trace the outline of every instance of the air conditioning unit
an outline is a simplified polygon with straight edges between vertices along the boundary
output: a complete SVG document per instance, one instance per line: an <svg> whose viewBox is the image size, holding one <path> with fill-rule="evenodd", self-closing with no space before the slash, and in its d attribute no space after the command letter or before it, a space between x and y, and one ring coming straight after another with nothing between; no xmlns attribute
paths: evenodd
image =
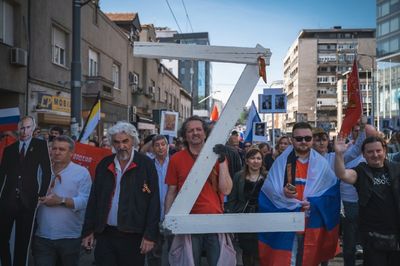
<svg viewBox="0 0 400 266"><path fill-rule="evenodd" d="M27 66L27 51L21 48L11 48L10 57L10 64L21 66Z"/></svg>
<svg viewBox="0 0 400 266"><path fill-rule="evenodd" d="M129 72L129 77L128 75L129 81L129 85L138 85L139 83L138 79L138 75L135 73Z"/></svg>
<svg viewBox="0 0 400 266"><path fill-rule="evenodd" d="M137 118L136 116L137 110L136 106L128 106L128 113L129 121L130 123L134 123L137 122Z"/></svg>

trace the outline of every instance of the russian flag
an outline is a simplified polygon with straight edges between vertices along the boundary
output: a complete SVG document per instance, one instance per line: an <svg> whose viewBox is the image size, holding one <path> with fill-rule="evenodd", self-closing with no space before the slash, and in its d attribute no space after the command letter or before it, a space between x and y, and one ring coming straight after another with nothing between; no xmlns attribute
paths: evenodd
<svg viewBox="0 0 400 266"><path fill-rule="evenodd" d="M10 108L0 109L0 131L14 131L18 129L18 123L20 120L20 112L18 107L14 107L16 108Z"/></svg>
<svg viewBox="0 0 400 266"><path fill-rule="evenodd" d="M339 183L334 173L325 159L312 149L310 155L307 176L307 182L305 187L304 196L310 203L309 215L306 221L306 227L304 233L304 249L302 265L307 266L315 266L334 257L336 253L338 245L340 212L340 194ZM284 174L287 158L293 147L289 147L282 155L278 157L270 171L259 196L259 212L291 212L300 211L301 207L301 200L286 198L283 193ZM287 266L292 264L293 249L296 232L287 232L269 233L259 233L259 253L261 266Z"/></svg>

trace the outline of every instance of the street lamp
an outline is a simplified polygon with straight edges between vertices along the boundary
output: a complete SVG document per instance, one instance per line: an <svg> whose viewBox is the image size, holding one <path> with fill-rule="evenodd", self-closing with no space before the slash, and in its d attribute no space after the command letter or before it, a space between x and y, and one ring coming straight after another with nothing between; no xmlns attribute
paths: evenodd
<svg viewBox="0 0 400 266"><path fill-rule="evenodd" d="M371 113L372 125L375 126L375 115L379 116L379 114L378 109L377 111L375 107L378 103L376 101L375 82L374 75L375 75L374 71L375 67L375 60L376 56L375 55L363 54L359 53L356 55L367 57L371 59L371 84L372 82L371 91ZM367 73L367 81L368 79L368 71ZM368 103L368 99L367 97L367 101ZM368 92L368 87L367 90ZM375 113L376 110L376 115Z"/></svg>
<svg viewBox="0 0 400 266"><path fill-rule="evenodd" d="M73 7L72 8L72 51L71 74L71 79L70 83L71 89L71 124L70 126L71 136L77 139L79 136L79 128L81 124L81 111L82 107L81 98L81 75L82 77L81 57L81 8L90 2L92 2L98 8L98 0L87 0L82 2L81 0L73 0L72 3Z"/></svg>
<svg viewBox="0 0 400 266"><path fill-rule="evenodd" d="M213 91L211 94L204 98L197 102L199 103L199 104L203 102L211 97L215 94L221 92L220 90L216 90L218 91Z"/></svg>

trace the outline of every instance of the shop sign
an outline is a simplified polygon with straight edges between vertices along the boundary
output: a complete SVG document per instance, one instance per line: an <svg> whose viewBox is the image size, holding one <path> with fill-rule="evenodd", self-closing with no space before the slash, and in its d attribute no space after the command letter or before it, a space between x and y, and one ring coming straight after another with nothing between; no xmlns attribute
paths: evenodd
<svg viewBox="0 0 400 266"><path fill-rule="evenodd" d="M71 103L70 98L59 96L52 95L48 94L39 93L38 96L38 104L37 109L44 109L48 110L61 112L70 113L71 109L70 105Z"/></svg>

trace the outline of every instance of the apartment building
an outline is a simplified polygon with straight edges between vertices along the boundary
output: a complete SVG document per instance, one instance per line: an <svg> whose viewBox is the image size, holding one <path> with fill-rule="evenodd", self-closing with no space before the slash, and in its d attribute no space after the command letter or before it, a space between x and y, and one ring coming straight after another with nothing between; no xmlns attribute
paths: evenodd
<svg viewBox="0 0 400 266"><path fill-rule="evenodd" d="M343 29L340 27L335 27L331 29L305 29L301 31L299 35L291 46L284 60L284 90L287 95L287 111L286 128L283 129L289 132L296 121L307 121L315 126L322 127L327 131L334 132L338 130L338 90L341 90L341 95L346 88L342 86L338 87L338 80L345 73L351 69L354 59L357 54L358 68L364 72L374 69L375 45L375 29ZM371 92L371 86L366 86L367 83L371 84L371 73L369 73L366 79L361 80L361 85ZM371 103L370 92L366 103ZM346 84L345 81L340 84Z"/></svg>
<svg viewBox="0 0 400 266"><path fill-rule="evenodd" d="M187 117L191 116L191 106L192 98L189 93L185 91L179 79L166 67L161 63L159 59L155 59L139 58L134 56L133 70L130 74L131 78L130 88L131 92L131 113L130 118L137 123L139 131L144 135L150 134L158 131L160 122L160 111L165 110L179 112L179 126ZM154 26L151 24L143 24L137 39L140 42L156 42L156 35ZM124 14L107 14L107 16L115 22L119 27L124 27L124 23L116 19Z"/></svg>
<svg viewBox="0 0 400 266"><path fill-rule="evenodd" d="M375 112L376 114L376 123L379 129L385 130L390 129L400 129L400 1L396 0L376 0L377 14L376 20L377 22L377 49L376 100L377 103Z"/></svg>
<svg viewBox="0 0 400 266"><path fill-rule="evenodd" d="M99 91L102 103L101 108L102 118L96 135L100 136L106 133L107 129L117 121L128 119L128 107L130 103L129 77L128 72L133 69L132 43L139 30L134 26L140 23L137 16L131 17L131 28L128 34L113 22L92 2L88 2L88 4L81 7L81 43L82 89L82 112L83 120L87 117ZM59 0L47 1L39 0L31 2L30 32L31 36L30 52L30 69L28 90L29 98L28 112L37 118L40 126L47 128L53 125L59 125L68 130L70 123L70 80L72 53L72 2Z"/></svg>
<svg viewBox="0 0 400 266"><path fill-rule="evenodd" d="M179 60L176 66L176 62L172 61L167 65L173 73L177 73L179 80L181 80L184 89L192 95L193 100L192 104L193 108L193 113L200 116L209 118L210 114L212 101L210 96L211 90L212 70L212 66L211 62L203 61ZM157 37L160 42L200 45L210 45L208 32L178 33L167 28L157 28Z"/></svg>
<svg viewBox="0 0 400 266"><path fill-rule="evenodd" d="M19 107L21 113L24 114L26 109L27 96L26 91L27 87L28 69L28 38L29 34L28 15L28 6L27 1L20 0L10 1L0 0L0 86L0 108L4 108Z"/></svg>

